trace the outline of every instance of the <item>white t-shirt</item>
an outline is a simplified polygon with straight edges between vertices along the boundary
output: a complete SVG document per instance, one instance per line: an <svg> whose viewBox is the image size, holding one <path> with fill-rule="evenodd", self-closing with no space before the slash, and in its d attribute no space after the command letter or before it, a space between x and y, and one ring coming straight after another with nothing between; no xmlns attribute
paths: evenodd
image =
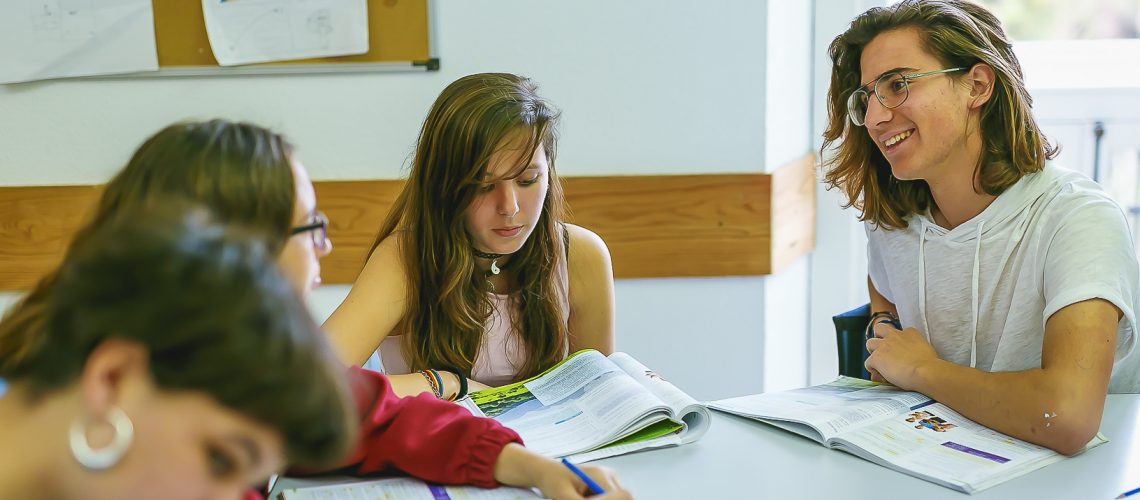
<svg viewBox="0 0 1140 500"><path fill-rule="evenodd" d="M950 230L938 226L928 213L912 215L905 229L889 230L867 223L869 276L878 293L896 306L903 327L914 327L926 335L942 359L988 371L1018 371L1040 367L1045 323L1052 314L1068 305L1095 297L1109 301L1124 313L1117 330L1117 343L1110 392L1140 393L1140 354L1133 354L1140 273L1130 231L1121 208L1095 183L1082 175L1048 164L1043 171L1023 177L976 217Z"/></svg>

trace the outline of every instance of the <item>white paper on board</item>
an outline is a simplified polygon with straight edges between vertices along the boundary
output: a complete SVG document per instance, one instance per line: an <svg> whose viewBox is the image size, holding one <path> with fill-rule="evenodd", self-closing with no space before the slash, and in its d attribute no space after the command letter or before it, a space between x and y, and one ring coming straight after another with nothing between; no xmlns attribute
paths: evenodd
<svg viewBox="0 0 1140 500"><path fill-rule="evenodd" d="M115 74L158 70L158 65L151 0L2 0L0 4L0 84L67 77Z"/></svg>
<svg viewBox="0 0 1140 500"><path fill-rule="evenodd" d="M206 29L215 58L224 66L307 58L361 54L369 51L367 0L202 0Z"/></svg>

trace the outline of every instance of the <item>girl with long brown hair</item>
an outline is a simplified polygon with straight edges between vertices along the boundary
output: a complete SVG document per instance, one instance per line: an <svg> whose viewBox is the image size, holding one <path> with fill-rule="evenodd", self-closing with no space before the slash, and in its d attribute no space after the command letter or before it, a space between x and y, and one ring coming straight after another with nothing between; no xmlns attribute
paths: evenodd
<svg viewBox="0 0 1140 500"><path fill-rule="evenodd" d="M824 152L835 146L834 155L827 163L826 182L846 194L848 205L859 209L868 234L868 286L873 316L866 365L873 378L927 394L969 418L998 431L1069 454L1081 450L1098 430L1107 391L1140 392L1135 344L1139 270L1123 211L1093 181L1050 163L1057 151L1044 137L1033 116L1020 65L998 19L980 5L962 0L908 0L864 12L829 46L833 64Z"/></svg>
<svg viewBox="0 0 1140 500"><path fill-rule="evenodd" d="M430 390L434 374L444 374L444 387L436 395L454 394L467 376L473 389L485 385L497 386L535 375L579 349L592 348L609 355L613 348L613 278L608 249L599 237L587 229L564 222L563 193L555 170L557 112L536 93L536 84L521 76L489 73L466 76L449 85L436 100L424 121L408 180L380 231L367 263L346 299L325 324L345 362L360 364L377 350L398 394L416 394Z"/></svg>

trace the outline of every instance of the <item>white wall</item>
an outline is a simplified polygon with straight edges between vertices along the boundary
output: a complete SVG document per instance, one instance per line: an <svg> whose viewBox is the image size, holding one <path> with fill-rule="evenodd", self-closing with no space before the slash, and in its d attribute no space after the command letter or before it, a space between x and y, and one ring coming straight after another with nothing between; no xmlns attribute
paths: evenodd
<svg viewBox="0 0 1140 500"><path fill-rule="evenodd" d="M288 134L299 146L299 154L316 179L399 178L423 116L438 91L457 77L477 71L508 71L529 75L541 83L543 93L564 110L559 166L561 175L758 172L804 154L809 149L807 53L783 41L810 42L810 5L796 0L755 1L595 0L536 2L520 0L441 0L436 3L437 39L443 69L434 73L281 76L61 81L0 87L0 185L80 184L105 182L147 135L175 120L220 116L255 121ZM775 278L624 280L617 282L618 344L699 398L716 398L762 390L765 375L784 385L806 382L806 364L794 358L806 352L806 263L802 261ZM348 289L331 286L319 291L313 305L318 316L326 316ZM775 93L764 83L768 70L803 85ZM765 340L765 314L781 310L776 326L787 341ZM782 108L766 109L765 98Z"/></svg>
<svg viewBox="0 0 1140 500"><path fill-rule="evenodd" d="M794 0L774 0L769 2L766 60L768 77L765 82L765 101L767 106L764 126L765 166L769 172L800 157L812 149L811 130L812 110L812 32L813 2ZM764 333L763 379L765 392L806 386L808 381L809 359L808 261L804 257L779 273L764 280Z"/></svg>
<svg viewBox="0 0 1140 500"><path fill-rule="evenodd" d="M837 190L828 191L821 181L817 186L817 215L816 248L810 258L810 314L809 336L810 384L818 384L832 380L837 375L838 369L834 328L831 316L867 302L866 275L866 239L862 224L857 220L858 212L853 209L842 209L843 197ZM845 30L854 17L873 6L885 4L884 0L823 0L815 3L814 16L814 42L811 56L813 67L812 103L816 104L813 108L812 147L818 152L822 144L822 135L827 123L826 96L831 74L831 62L826 50L831 41Z"/></svg>
<svg viewBox="0 0 1140 500"><path fill-rule="evenodd" d="M507 71L526 74L541 83L543 94L564 109L564 139L559 157L563 174L739 172L758 171L763 167L763 100L756 96L764 75L763 62L765 3L719 0L697 3L674 0L529 2L521 0L440 0L436 6L441 72L427 73L61 81L0 87L0 184L101 183L122 165L135 146L147 135L175 120L219 116L252 120L279 129L299 143L302 156L316 179L398 178L422 119L437 92L457 77L478 71Z"/></svg>

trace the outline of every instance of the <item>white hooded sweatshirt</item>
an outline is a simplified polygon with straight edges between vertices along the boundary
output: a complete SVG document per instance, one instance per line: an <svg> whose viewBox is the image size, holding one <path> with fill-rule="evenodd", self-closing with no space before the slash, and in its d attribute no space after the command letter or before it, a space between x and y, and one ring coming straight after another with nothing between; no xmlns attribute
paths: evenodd
<svg viewBox="0 0 1140 500"><path fill-rule="evenodd" d="M890 230L867 223L869 276L876 291L896 306L903 327L914 327L927 337L942 359L987 371L1018 371L1040 367L1045 325L1050 316L1066 306L1096 297L1111 302L1124 313L1118 324L1114 366L1109 391L1115 393L1140 393L1140 354L1134 354L1140 275L1132 239L1123 211L1096 183L1077 173L1048 164L1042 172L1027 175L994 200L983 212L950 231L936 224L928 213L912 215L905 229Z"/></svg>

